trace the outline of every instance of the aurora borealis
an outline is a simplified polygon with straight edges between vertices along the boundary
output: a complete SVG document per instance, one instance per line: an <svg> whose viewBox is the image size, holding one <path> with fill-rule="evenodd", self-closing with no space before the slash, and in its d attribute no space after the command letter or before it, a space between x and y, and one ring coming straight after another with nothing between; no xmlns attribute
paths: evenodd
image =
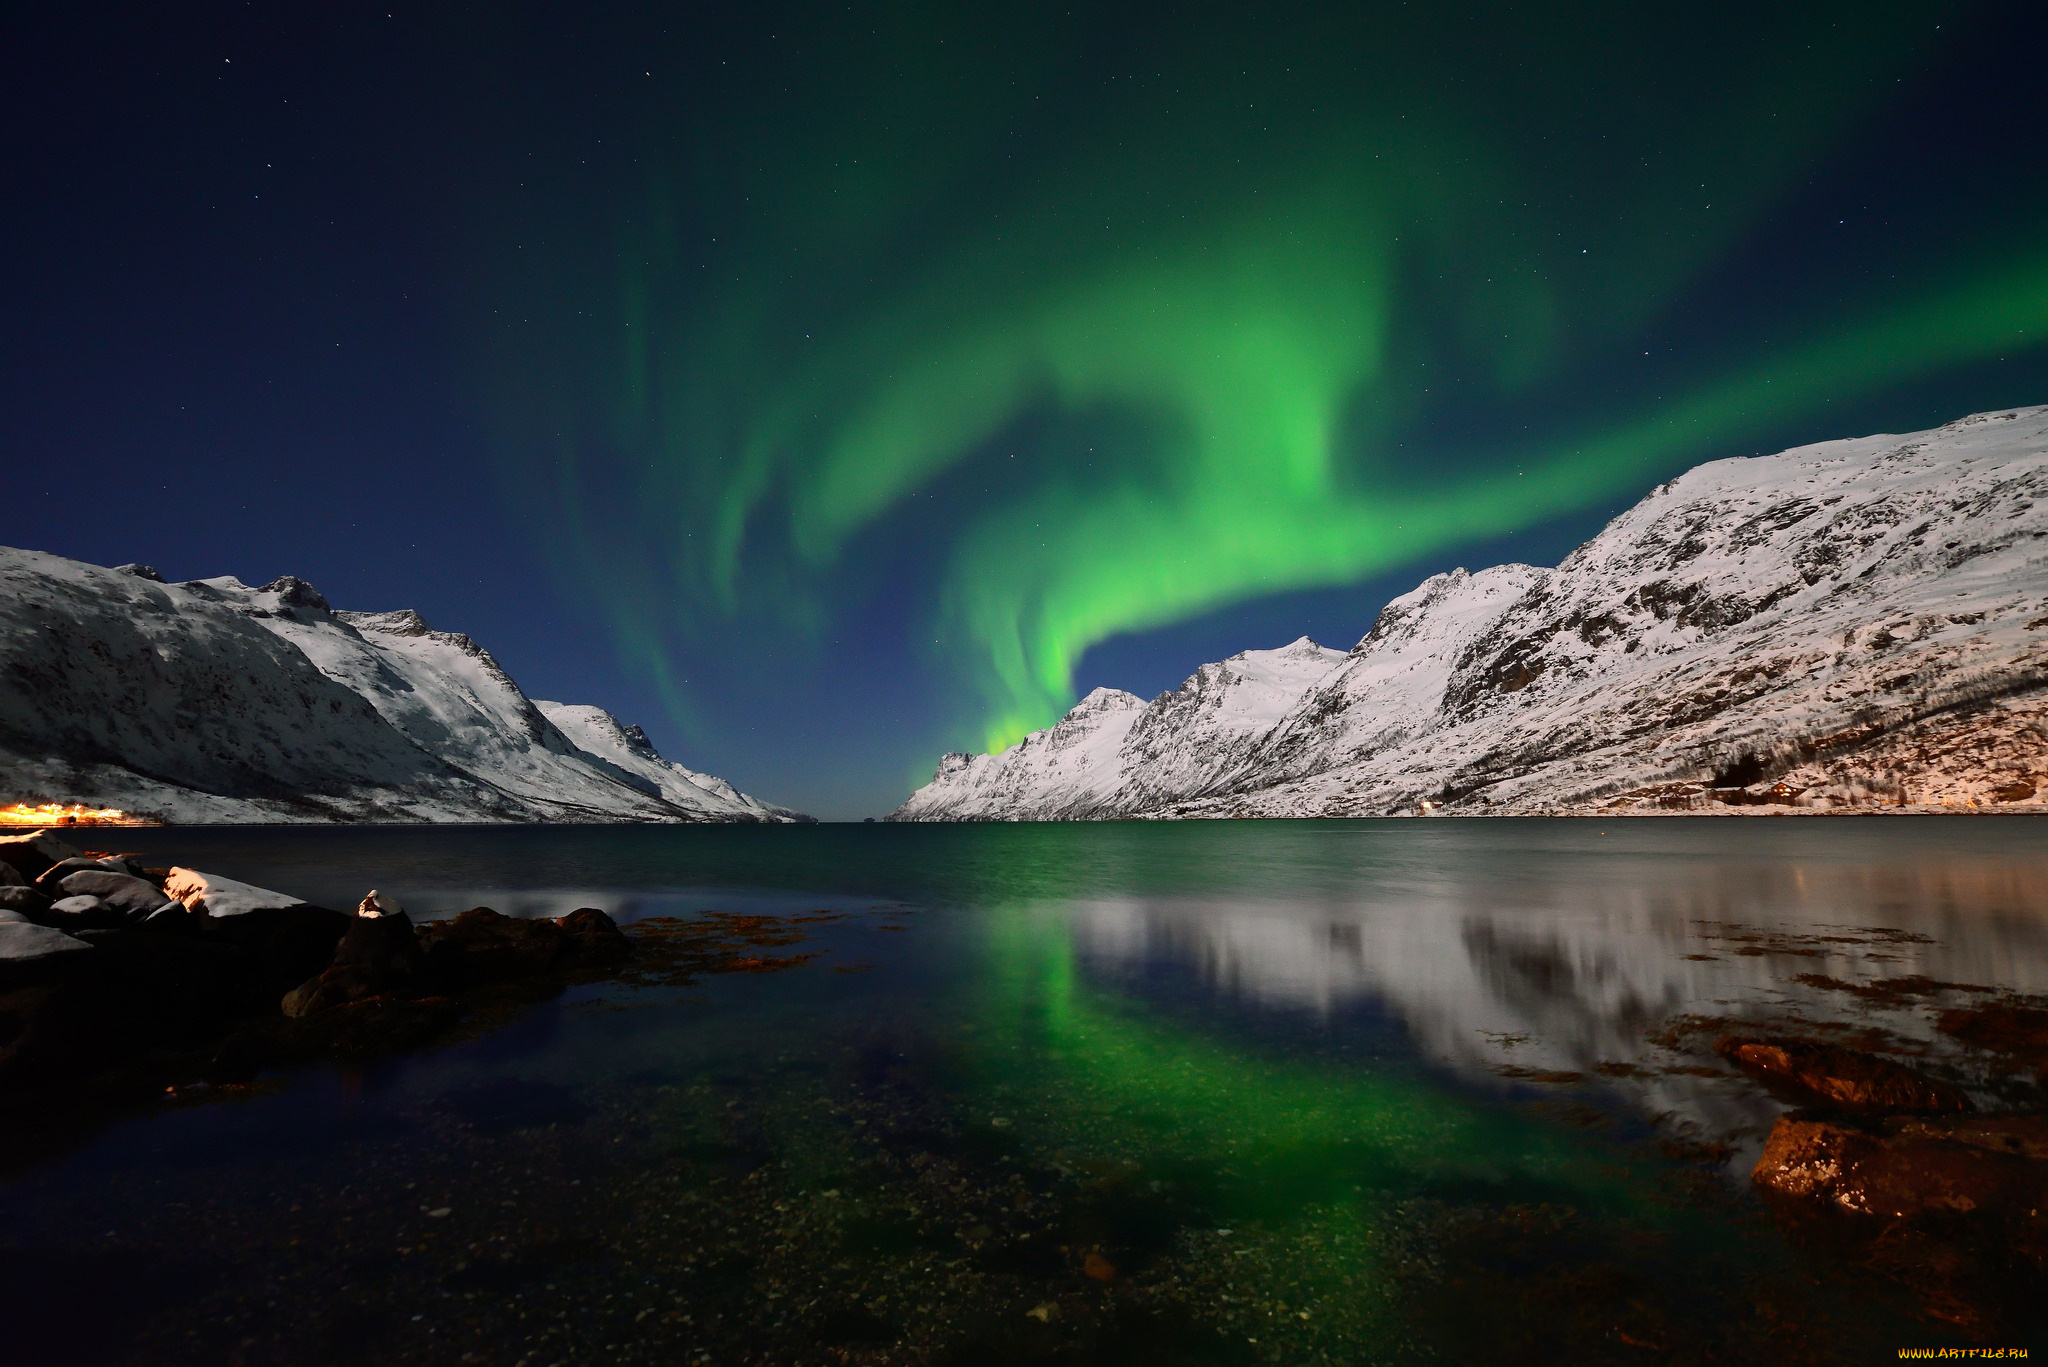
<svg viewBox="0 0 2048 1367"><path fill-rule="evenodd" d="M697 766L831 816L880 812L927 775L940 749L1003 747L1098 683L1156 689L1222 650L1274 645L1308 630L1349 646L1387 596L1450 564L1557 555L1651 485L1695 462L2048 399L2048 183L2041 93L2026 61L2042 22L2022 5L1444 6L631 6L399 12L409 37L340 77L401 160L444 308L426 344L504 525L503 554L543 564L551 592L605 650L614 710L659 702L655 737ZM569 647L532 647L565 676Z"/></svg>

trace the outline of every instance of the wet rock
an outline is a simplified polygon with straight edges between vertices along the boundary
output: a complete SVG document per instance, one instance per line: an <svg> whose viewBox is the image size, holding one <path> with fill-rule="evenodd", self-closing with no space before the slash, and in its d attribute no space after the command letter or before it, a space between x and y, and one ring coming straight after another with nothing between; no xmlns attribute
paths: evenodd
<svg viewBox="0 0 2048 1367"><path fill-rule="evenodd" d="M1929 1215L2033 1210L2048 1193L2048 1165L1997 1145L2009 1143L2026 1146L2043 1142L2039 1130L1984 1131L1981 1120L1959 1128L1923 1121L1892 1134L1879 1134L1827 1121L1788 1115L1775 1124L1751 1180L1779 1196L1824 1203L1845 1212L1895 1219Z"/></svg>
<svg viewBox="0 0 2048 1367"><path fill-rule="evenodd" d="M1728 1037L1717 1042L1715 1050L1754 1077L1787 1090L1806 1100L1818 1101L1845 1110L1874 1115L1961 1112L1973 1109L1966 1095L1958 1089L1880 1057L1845 1048L1792 1039L1755 1039Z"/></svg>
<svg viewBox="0 0 2048 1367"><path fill-rule="evenodd" d="M617 965L633 957L632 943L609 915L600 909L587 907L575 910L557 922L565 933L569 960L575 967L601 967Z"/></svg>
<svg viewBox="0 0 2048 1367"><path fill-rule="evenodd" d="M337 1006L374 997L410 994L424 987L427 960L410 919L401 911L390 915L355 916L335 947L332 962L325 970L285 995L281 1004L286 1017L300 1018Z"/></svg>
<svg viewBox="0 0 2048 1367"><path fill-rule="evenodd" d="M48 831L36 831L18 835L0 836L0 861L9 865L25 879L33 880L58 862L79 855L79 851Z"/></svg>
<svg viewBox="0 0 2048 1367"><path fill-rule="evenodd" d="M450 921L430 923L420 931L436 976L450 991L506 983L559 980L563 975L616 967L634 956L633 944L608 915L598 908L581 908L558 920L518 918L480 907L465 912Z"/></svg>
<svg viewBox="0 0 2048 1367"><path fill-rule="evenodd" d="M458 989L550 975L570 955L570 934L554 920L512 918L488 908L479 907L463 912L452 921L434 925L428 928L428 955L438 978Z"/></svg>
<svg viewBox="0 0 2048 1367"><path fill-rule="evenodd" d="M207 1069L216 1079L247 1077L262 1068L328 1060L364 1061L422 1046L442 1035L464 1015L460 1005L448 998L379 996L336 1005L299 1018L274 1018L250 1022L217 1046Z"/></svg>
<svg viewBox="0 0 2048 1367"><path fill-rule="evenodd" d="M127 918L138 919L156 911L168 900L162 890L148 880L128 874L102 869L72 872L61 879L60 886L67 896L85 895L97 897L103 905Z"/></svg>
<svg viewBox="0 0 2048 1367"><path fill-rule="evenodd" d="M1909 1139L1941 1139L1992 1152L2039 1160L2048 1160L2048 1116L2014 1116L1970 1117L1951 1120L1894 1120L1886 1125L1887 1132Z"/></svg>
<svg viewBox="0 0 2048 1367"><path fill-rule="evenodd" d="M2048 1010L2005 1004L1942 1011L1936 1028L1973 1046L2002 1057L2018 1067L2032 1069L2040 1079L2048 1080Z"/></svg>
<svg viewBox="0 0 2048 1367"><path fill-rule="evenodd" d="M461 1005L448 998L439 996L409 999L381 998L349 1004L316 1017L290 1023L284 1040L296 1057L366 1060L426 1045L443 1034L463 1016Z"/></svg>

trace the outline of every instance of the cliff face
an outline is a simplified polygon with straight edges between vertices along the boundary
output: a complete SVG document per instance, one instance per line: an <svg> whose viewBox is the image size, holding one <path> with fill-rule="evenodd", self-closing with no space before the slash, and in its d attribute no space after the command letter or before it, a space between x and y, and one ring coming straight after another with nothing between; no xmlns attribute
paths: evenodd
<svg viewBox="0 0 2048 1367"><path fill-rule="evenodd" d="M1183 700L1205 675L1145 706L1083 772L1069 765L1060 783L1093 794L1085 812L1049 800L1034 737L1006 754L956 763L899 809L899 819L1078 816L1309 816L1411 813L1426 800L1447 811L1546 812L1785 803L1833 807L2029 803L2048 773L2048 407L1973 416L1931 432L1826 443L1768 457L1710 462L1660 487L1550 571L1520 565L1438 575L1390 605L1355 648L1323 671L1292 674L1295 697L1254 739L1202 729ZM968 810L957 785L978 774L985 797Z"/></svg>
<svg viewBox="0 0 2048 1367"><path fill-rule="evenodd" d="M37 552L0 548L0 779L14 794L83 799L181 821L672 821L797 819L711 781L664 785L651 746L625 757L583 747L543 713L486 651L464 634L434 631L414 612L335 612L313 587L290 576L256 589L227 578L168 585L144 566L107 569Z"/></svg>

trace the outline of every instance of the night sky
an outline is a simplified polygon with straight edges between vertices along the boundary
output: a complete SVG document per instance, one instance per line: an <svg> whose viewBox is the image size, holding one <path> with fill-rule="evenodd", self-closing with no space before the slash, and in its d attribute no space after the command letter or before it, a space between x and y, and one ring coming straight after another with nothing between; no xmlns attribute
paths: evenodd
<svg viewBox="0 0 2048 1367"><path fill-rule="evenodd" d="M1154 694L1207 660L1308 635L1348 648L1390 596L1449 566L1554 560L1661 479L1698 462L2048 400L2048 6L1706 5L161 5L47 6L1 20L0 411L7 543L187 577L301 575L345 608L413 608L486 644L533 695L606 705L689 764L829 819L881 814L928 777L941 750L1001 748L1101 683Z"/></svg>

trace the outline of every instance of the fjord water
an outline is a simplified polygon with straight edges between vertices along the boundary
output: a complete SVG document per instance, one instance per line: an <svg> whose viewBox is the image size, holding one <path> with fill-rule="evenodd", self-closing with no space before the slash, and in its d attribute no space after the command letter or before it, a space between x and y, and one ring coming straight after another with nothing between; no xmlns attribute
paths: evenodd
<svg viewBox="0 0 2048 1367"><path fill-rule="evenodd" d="M622 921L723 912L763 945L744 967L679 986L589 985L437 1046L358 1069L304 1069L222 1100L200 1087L105 1125L0 1182L0 1286L10 1324L49 1361L1367 1362L1425 1360L1860 1361L1907 1344L1969 1341L1888 1276L1757 1202L1746 1177L1781 1104L1712 1057L1711 1041L1734 1028L1854 1029L1973 1081L1922 996L1850 991L1905 977L2027 994L2048 993L2048 842L2033 818L1523 820L766 827L122 830L122 848L347 907L374 885L422 916L480 905L533 916L599 905Z"/></svg>

